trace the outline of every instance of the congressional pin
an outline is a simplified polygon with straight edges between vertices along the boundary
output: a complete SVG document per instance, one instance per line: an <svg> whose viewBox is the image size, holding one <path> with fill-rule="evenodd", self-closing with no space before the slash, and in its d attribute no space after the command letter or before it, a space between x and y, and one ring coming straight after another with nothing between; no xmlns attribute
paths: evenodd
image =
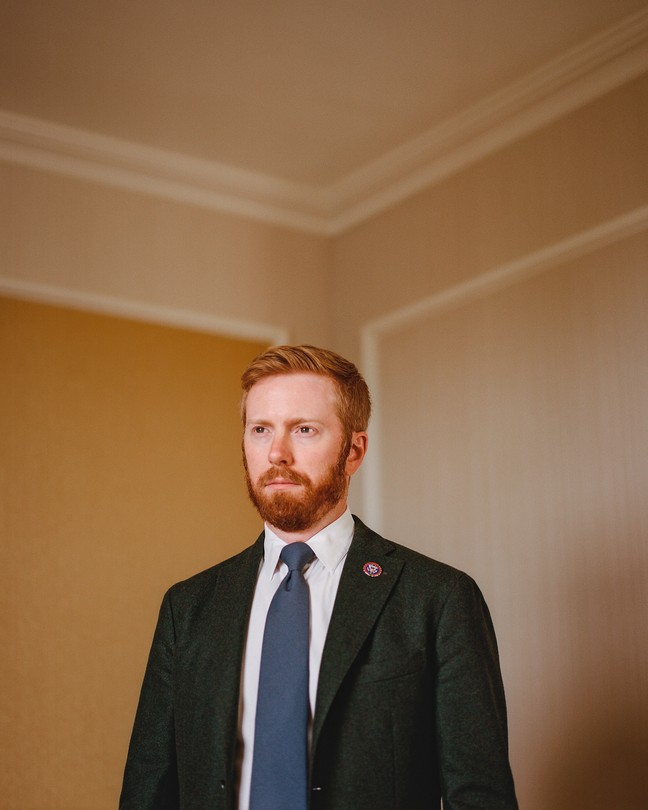
<svg viewBox="0 0 648 810"><path fill-rule="evenodd" d="M382 567L378 563L374 562L366 562L363 567L363 570L366 575L370 577L377 577L381 575L383 571Z"/></svg>

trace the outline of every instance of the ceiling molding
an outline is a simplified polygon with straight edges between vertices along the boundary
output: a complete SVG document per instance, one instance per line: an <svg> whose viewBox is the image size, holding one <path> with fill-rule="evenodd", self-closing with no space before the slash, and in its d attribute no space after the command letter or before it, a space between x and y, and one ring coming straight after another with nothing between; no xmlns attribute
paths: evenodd
<svg viewBox="0 0 648 810"><path fill-rule="evenodd" d="M61 173L86 180L143 193L321 235L336 235L378 214L414 194L648 71L648 8L630 16L499 91L483 99L415 139L391 151L328 187L310 186L48 122L0 110L0 160Z"/></svg>
<svg viewBox="0 0 648 810"><path fill-rule="evenodd" d="M533 72L473 105L419 137L386 154L329 189L339 209L331 218L333 232L341 232L373 216L501 148L562 117L648 71L648 8L625 19L575 47Z"/></svg>
<svg viewBox="0 0 648 810"><path fill-rule="evenodd" d="M93 182L169 199L307 231L322 232L325 193L307 186L180 154L0 110L0 158L8 162L56 172Z"/></svg>
<svg viewBox="0 0 648 810"><path fill-rule="evenodd" d="M0 277L0 294L8 297L101 314L228 337L253 341L266 342L270 345L288 344L290 338L289 330L282 326L221 316L215 314L144 302L102 294L86 292L28 281Z"/></svg>

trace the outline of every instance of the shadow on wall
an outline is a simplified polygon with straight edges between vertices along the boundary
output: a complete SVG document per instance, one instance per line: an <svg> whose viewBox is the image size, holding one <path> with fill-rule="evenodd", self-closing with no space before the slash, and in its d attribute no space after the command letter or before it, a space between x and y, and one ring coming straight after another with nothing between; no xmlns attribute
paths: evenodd
<svg viewBox="0 0 648 810"><path fill-rule="evenodd" d="M621 561L614 553L625 547L642 548L638 535L624 543L617 537L610 545L610 556L607 567L588 571L587 557L578 568L581 575L568 582L568 596L564 602L569 648L564 651L571 659L571 679L556 704L562 708L562 717L554 718L553 729L559 729L560 740L556 740L538 772L542 807L552 810L646 810L648 806L648 564L637 559Z"/></svg>

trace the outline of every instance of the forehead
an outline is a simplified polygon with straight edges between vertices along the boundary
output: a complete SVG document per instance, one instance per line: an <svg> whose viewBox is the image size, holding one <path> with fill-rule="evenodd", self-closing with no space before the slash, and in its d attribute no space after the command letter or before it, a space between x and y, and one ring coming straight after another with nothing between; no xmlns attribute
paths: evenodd
<svg viewBox="0 0 648 810"><path fill-rule="evenodd" d="M288 374L274 375L262 379L249 390L246 401L246 421L274 417L284 418L325 419L337 417L337 391L334 381L327 376L306 372L297 372Z"/></svg>

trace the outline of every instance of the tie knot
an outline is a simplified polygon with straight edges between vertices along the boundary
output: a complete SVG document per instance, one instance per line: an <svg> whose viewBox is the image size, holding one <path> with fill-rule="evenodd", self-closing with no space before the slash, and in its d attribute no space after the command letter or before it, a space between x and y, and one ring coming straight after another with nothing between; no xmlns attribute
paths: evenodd
<svg viewBox="0 0 648 810"><path fill-rule="evenodd" d="M302 571L306 564L312 560L314 556L313 550L304 542L287 543L282 550L280 556L281 560L286 564L291 572L297 570Z"/></svg>

